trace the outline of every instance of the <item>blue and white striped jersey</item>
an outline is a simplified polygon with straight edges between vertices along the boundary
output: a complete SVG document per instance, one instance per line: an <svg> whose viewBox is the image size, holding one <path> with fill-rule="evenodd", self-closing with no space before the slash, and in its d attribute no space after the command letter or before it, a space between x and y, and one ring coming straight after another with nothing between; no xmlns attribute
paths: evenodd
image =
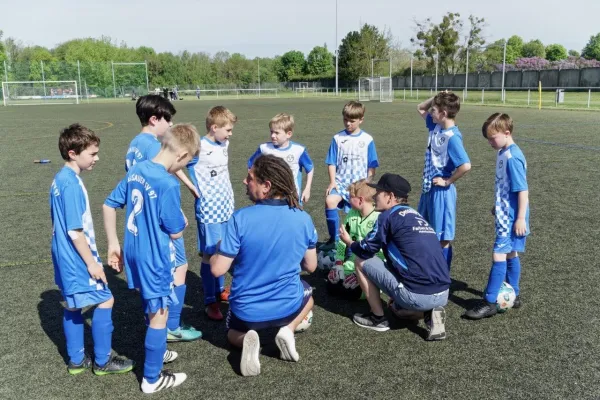
<svg viewBox="0 0 600 400"><path fill-rule="evenodd" d="M498 151L496 165L495 188L495 221L496 235L502 237L509 237L512 231L514 223L518 214L518 194L519 192L528 190L527 177L527 164L524 156L521 150L516 144L512 144L508 148ZM529 206L526 213L527 236L529 233Z"/></svg>

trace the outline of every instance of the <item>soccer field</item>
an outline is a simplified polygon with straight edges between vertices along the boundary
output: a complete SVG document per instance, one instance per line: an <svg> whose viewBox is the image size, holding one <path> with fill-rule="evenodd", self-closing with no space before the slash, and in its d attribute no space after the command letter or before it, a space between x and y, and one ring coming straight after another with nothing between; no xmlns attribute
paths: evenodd
<svg viewBox="0 0 600 400"><path fill-rule="evenodd" d="M271 339L263 340L261 376L246 379L239 374L240 353L227 347L223 323L212 322L204 317L194 221L185 234L190 271L183 319L205 333L201 342L168 344L181 356L167 368L189 374L183 386L157 394L156 398L199 399L316 398L487 399L522 398L543 399L590 399L600 397L600 291L599 206L600 146L597 133L600 112L500 108L515 119L515 138L527 158L532 232L522 259L522 308L481 321L461 320L462 312L480 298L489 273L494 232L492 216L495 152L481 135L481 123L497 109L466 104L457 118L473 168L457 185L458 201L457 231L451 275L453 279L446 323L447 341L426 342L422 325L400 323L389 316L393 329L382 334L354 326L351 315L368 310L366 301L347 302L327 296L321 274L304 277L316 288L313 326L296 337L300 363L281 362ZM66 370L60 294L54 284L50 253L51 231L47 193L54 174L63 166L57 146L58 130L77 121L96 131L101 138L100 159L93 171L81 174L89 193L101 257L106 257L106 240L100 210L105 198L124 174L124 156L131 139L140 131L134 102L52 106L0 107L0 233L0 321L0 399L143 398L139 385L143 364L145 330L139 296L127 289L123 275L109 274L109 283L115 297L113 349L137 362L136 374L98 377L89 372L71 377ZM327 238L323 202L328 180L324 159L333 134L342 129L342 99L225 100L221 102L239 117L230 145L230 172L238 208L250 204L245 194L246 161L260 143L269 140L268 121L279 111L294 114L297 126L292 140L306 145L316 167L312 196L306 207L315 222L321 240ZM391 171L405 176L414 187L408 201L417 207L427 132L414 103L368 103L363 129L373 135L381 163L377 175ZM204 132L204 116L214 101L177 101L175 122L191 122ZM193 222L193 199L186 190L181 190L184 213ZM86 350L92 354L91 329L86 328ZM34 164L33 159L50 159L52 164Z"/></svg>

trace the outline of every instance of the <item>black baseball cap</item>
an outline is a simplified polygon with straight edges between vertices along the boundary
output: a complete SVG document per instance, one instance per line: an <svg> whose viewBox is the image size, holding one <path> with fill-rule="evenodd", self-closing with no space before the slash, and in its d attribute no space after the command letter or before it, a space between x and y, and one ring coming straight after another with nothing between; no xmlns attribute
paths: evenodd
<svg viewBox="0 0 600 400"><path fill-rule="evenodd" d="M376 184L372 183L368 183L368 186L372 187L379 191L389 192L394 193L398 197L408 197L408 193L412 190L410 184L406 179L399 175L390 173L384 173Z"/></svg>

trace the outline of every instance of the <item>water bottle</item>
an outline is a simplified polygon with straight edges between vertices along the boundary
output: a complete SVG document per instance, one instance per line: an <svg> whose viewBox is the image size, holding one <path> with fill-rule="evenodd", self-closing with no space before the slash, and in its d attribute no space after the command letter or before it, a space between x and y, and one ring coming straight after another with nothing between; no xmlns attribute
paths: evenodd
<svg viewBox="0 0 600 400"><path fill-rule="evenodd" d="M51 160L47 159L41 159L39 160L34 160L34 163L45 164L51 163Z"/></svg>

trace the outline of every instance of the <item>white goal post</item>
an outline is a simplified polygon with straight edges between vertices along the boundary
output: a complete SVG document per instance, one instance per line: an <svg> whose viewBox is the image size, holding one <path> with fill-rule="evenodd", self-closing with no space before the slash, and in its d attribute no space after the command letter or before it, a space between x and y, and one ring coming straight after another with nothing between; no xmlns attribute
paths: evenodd
<svg viewBox="0 0 600 400"><path fill-rule="evenodd" d="M73 81L6 81L2 82L2 89L4 106L15 105L63 104L79 104L79 94L77 82Z"/></svg>
<svg viewBox="0 0 600 400"><path fill-rule="evenodd" d="M364 78L360 78L358 82L358 101L368 101L393 102L393 90L391 77L377 77L371 78L368 77Z"/></svg>

